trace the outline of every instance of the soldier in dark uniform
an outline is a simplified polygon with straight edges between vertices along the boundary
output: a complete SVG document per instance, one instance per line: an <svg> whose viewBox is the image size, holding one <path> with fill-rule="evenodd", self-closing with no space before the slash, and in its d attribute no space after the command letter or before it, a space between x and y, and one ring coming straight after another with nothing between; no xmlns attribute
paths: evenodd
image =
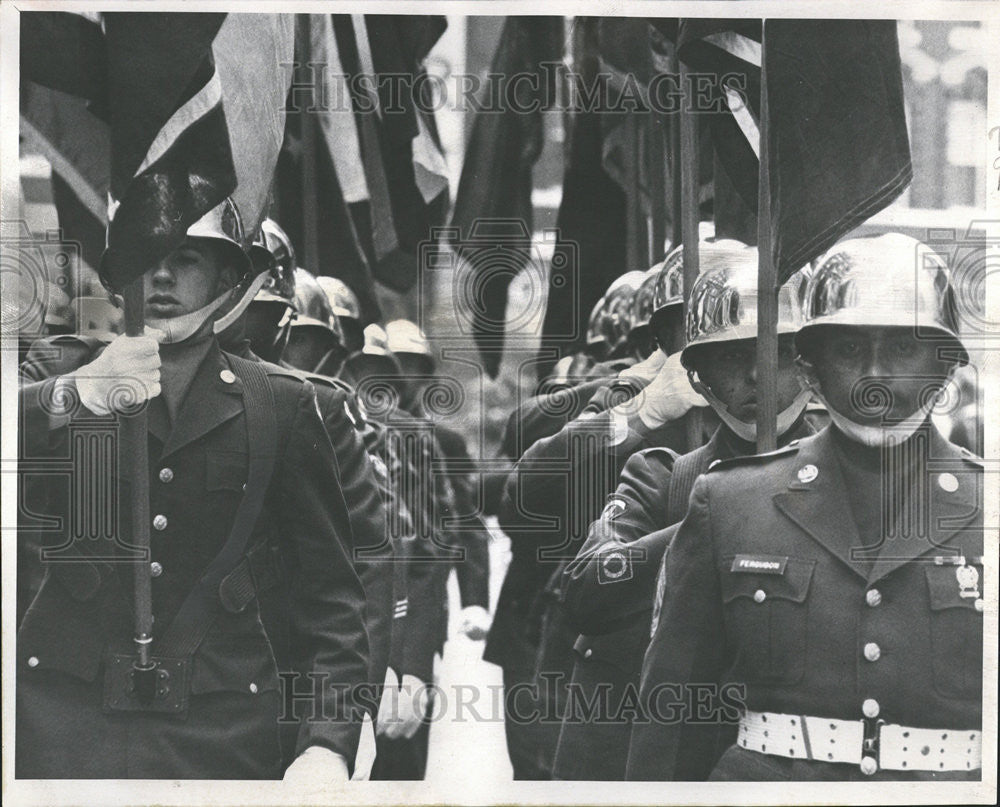
<svg viewBox="0 0 1000 807"><path fill-rule="evenodd" d="M795 780L981 779L983 604L982 465L972 454L945 441L928 420L936 395L968 355L958 335L952 292L945 262L910 237L888 235L847 241L833 248L811 278L806 293L806 324L795 339L809 384L828 407L832 423L820 432L767 455L722 461L695 483L688 510L666 554L658 622L642 668L642 698L653 719L634 726L627 770L632 779ZM708 750L717 721L739 722L738 732L718 763ZM697 713L692 693L715 683L715 694L699 691Z"/></svg>
<svg viewBox="0 0 1000 807"><path fill-rule="evenodd" d="M616 403L627 400L656 377L666 357L660 350L638 364L629 353L628 336L631 330L632 296L645 277L643 272L630 272L613 282L591 318L589 342L611 342L610 356L621 357L592 367L596 377L574 387L531 398L510 417L502 451L518 461L506 478L498 513L501 527L510 538L512 556L501 591L483 658L502 667L504 674L507 743L516 779L549 779L559 730L558 711L560 704L559 690L539 678L539 657L551 591L546 585L558 576L561 559L572 558L575 552L567 543L573 530L582 538L585 528L596 515L609 489L570 491L566 480L588 481L593 476L583 469L590 455L577 457L581 472L565 468L552 472L552 460L565 462L570 459L568 445L580 435L593 446L611 433L608 410ZM603 474L611 485L618 474Z"/></svg>
<svg viewBox="0 0 1000 807"><path fill-rule="evenodd" d="M23 433L21 463L71 457L104 434L115 461L101 467L101 456L83 456L69 480L80 491L109 473L108 490L117 494L117 522L89 522L103 513L115 513L116 502L102 499L82 525L79 511L69 510L65 475L44 474L24 479L26 500L62 517L43 584L21 624L17 641L17 777L24 778L277 778L283 773L278 726L284 711L279 664L286 658L324 683L309 696L318 719L301 723L294 762L285 775L317 785L346 780L355 754L364 709L353 697L367 677L368 654L362 586L343 547L351 545L351 525L337 478L335 455L317 413L313 386L282 369L223 354L212 331L217 314L252 287L235 283L249 271L238 213L228 199L189 229L187 241L142 276L147 336L117 338L106 346L76 339L39 346L25 367L20 399ZM114 446L119 410L147 400L152 561L131 559L123 539L132 534L127 445ZM157 665L151 689L135 666L133 576L145 573L151 577L153 626L150 653ZM261 553L277 562L260 566L253 558ZM265 580L249 572L255 567L272 571ZM98 540L73 539L91 533Z"/></svg>
<svg viewBox="0 0 1000 807"><path fill-rule="evenodd" d="M372 687L371 706L378 704L377 689L385 680L397 601L405 598L405 590L396 591L396 565L393 561L395 547L388 532L382 480L378 476L383 461L370 458L363 439L368 425L351 387L339 379L300 370L301 376L313 383L321 416L335 452L341 489L349 510L354 545L346 548L366 591L366 626L369 638L370 659L368 680ZM298 315L298 309L324 313L325 296L316 283L297 288L295 281L295 251L286 233L272 219L265 219L250 253L256 264L268 270L268 278L247 308L247 313L219 337L228 352L252 360L259 359L258 349L270 356L273 363L283 363L283 351ZM306 325L308 334L318 327L321 346L327 345L329 336L320 326ZM282 730L294 731L294 723L290 721ZM336 337L339 331L331 324L328 330ZM333 317L331 311L320 316ZM320 294L320 300L309 299Z"/></svg>
<svg viewBox="0 0 1000 807"><path fill-rule="evenodd" d="M577 660L573 673L573 696L564 719L556 760L556 773L562 778L623 780L631 725L624 707L638 702L637 693L643 655L649 640L650 616L656 577L666 544L640 541L646 535L683 519L692 483L714 460L756 452L754 412L756 338L756 303L757 249L715 244L701 247L703 271L692 291L686 345L679 358L690 376L677 379L682 388L662 391L665 401L694 385L710 392L721 417L738 419L740 434L722 422L706 444L684 455L668 443L636 451L641 436L649 434L641 419L636 418L634 429L622 429L621 445L631 449L615 490L576 558L568 565L561 585L572 625L580 634L576 641ZM780 439L785 442L813 432L804 417L809 395L798 386L792 339L802 320L798 292L802 277L801 272L786 283L779 294L779 406L782 411ZM603 689L609 694L603 715L586 716L582 707Z"/></svg>

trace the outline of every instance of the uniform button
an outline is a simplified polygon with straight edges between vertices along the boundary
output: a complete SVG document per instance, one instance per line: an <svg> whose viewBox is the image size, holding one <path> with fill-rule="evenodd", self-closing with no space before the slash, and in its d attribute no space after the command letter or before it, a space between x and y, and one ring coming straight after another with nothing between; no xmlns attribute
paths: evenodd
<svg viewBox="0 0 1000 807"><path fill-rule="evenodd" d="M164 483L168 483L172 481L174 477L174 473L170 467L164 467L159 472L159 480Z"/></svg>
<svg viewBox="0 0 1000 807"><path fill-rule="evenodd" d="M150 563L150 572L152 577L155 578L159 577L163 571L163 567L161 563L155 561Z"/></svg>
<svg viewBox="0 0 1000 807"><path fill-rule="evenodd" d="M593 654L593 652L592 648L587 648L584 653L584 657L586 658L590 658Z"/></svg>
<svg viewBox="0 0 1000 807"><path fill-rule="evenodd" d="M39 663L39 659L35 656L32 656L27 659L27 665L31 668L37 667Z"/></svg>
<svg viewBox="0 0 1000 807"><path fill-rule="evenodd" d="M984 600L981 598L977 598L974 602L974 607L977 612L983 612L984 608Z"/></svg>
<svg viewBox="0 0 1000 807"><path fill-rule="evenodd" d="M877 661L881 655L881 650L878 644L873 642L869 642L864 647L864 655L867 660L871 662Z"/></svg>
<svg viewBox="0 0 1000 807"><path fill-rule="evenodd" d="M872 775L878 770L878 765L874 757L866 756L861 760L860 767L862 773L868 776Z"/></svg>
<svg viewBox="0 0 1000 807"><path fill-rule="evenodd" d="M871 589L866 592L866 604L871 607L876 607L881 604L882 600L881 592L877 589Z"/></svg>
<svg viewBox="0 0 1000 807"><path fill-rule="evenodd" d="M862 707L862 712L866 718L876 718L880 712L880 705L877 700L870 698L864 700Z"/></svg>
<svg viewBox="0 0 1000 807"><path fill-rule="evenodd" d="M220 372L220 378L223 382L227 384L231 384L235 382L236 378L235 374L227 369Z"/></svg>
<svg viewBox="0 0 1000 807"><path fill-rule="evenodd" d="M761 589L759 589L754 592L753 598L755 602L760 603L764 602L766 598L766 593Z"/></svg>
<svg viewBox="0 0 1000 807"><path fill-rule="evenodd" d="M249 688L249 689L252 694L256 694L258 691L258 687L256 683L250 683Z"/></svg>
<svg viewBox="0 0 1000 807"><path fill-rule="evenodd" d="M152 522L153 526L156 530L161 531L165 529L168 524L168 520L163 514L159 514L154 517Z"/></svg>
<svg viewBox="0 0 1000 807"><path fill-rule="evenodd" d="M939 486L946 492L952 493L958 489L959 485L958 479L951 473L946 472L939 475L938 480Z"/></svg>

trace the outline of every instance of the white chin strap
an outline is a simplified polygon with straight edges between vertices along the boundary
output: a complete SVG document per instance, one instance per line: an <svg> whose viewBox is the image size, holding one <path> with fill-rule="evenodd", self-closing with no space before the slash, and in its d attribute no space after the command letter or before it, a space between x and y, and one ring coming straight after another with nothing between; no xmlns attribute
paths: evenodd
<svg viewBox="0 0 1000 807"><path fill-rule="evenodd" d="M198 332L209 318L233 298L239 287L225 292L203 307L195 311L174 318L147 318L145 324L164 333L163 344L173 344L181 342ZM248 285L236 303L228 312L213 323L213 333L220 334L243 313L267 278L267 272L262 272Z"/></svg>
<svg viewBox="0 0 1000 807"><path fill-rule="evenodd" d="M749 423L738 419L729 412L725 404L712 393L710 389L697 378L693 371L689 371L689 380L695 390L702 395L727 427L731 430L741 439L747 442L755 442L757 438L757 427L755 422ZM787 408L778 413L776 427L776 432L779 437L788 431L800 417L808 404L812 396L812 391L807 388L801 391Z"/></svg>
<svg viewBox="0 0 1000 807"><path fill-rule="evenodd" d="M934 405L933 398L911 415L898 423L881 426L861 425L851 420L831 407L819 391L815 388L814 393L825 406L835 426L850 439L868 447L887 447L900 444L911 437L927 419Z"/></svg>

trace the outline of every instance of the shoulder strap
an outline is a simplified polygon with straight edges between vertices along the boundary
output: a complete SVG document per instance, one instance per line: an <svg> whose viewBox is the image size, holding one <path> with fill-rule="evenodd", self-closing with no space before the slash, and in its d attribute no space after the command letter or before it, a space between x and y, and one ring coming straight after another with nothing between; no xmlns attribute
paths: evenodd
<svg viewBox="0 0 1000 807"><path fill-rule="evenodd" d="M227 540L202 577L185 600L160 642L153 645L155 655L167 657L186 657L195 651L210 628L219 609L218 589L221 581L244 557L249 539L262 509L276 460L277 434L274 397L266 371L259 363L228 355L229 363L243 382L245 415L248 441L249 467L246 487Z"/></svg>
<svg viewBox="0 0 1000 807"><path fill-rule="evenodd" d="M691 492L697 477L707 470L709 463L708 452L704 446L679 457L674 461L668 492L668 524L673 524L683 520L686 513Z"/></svg>

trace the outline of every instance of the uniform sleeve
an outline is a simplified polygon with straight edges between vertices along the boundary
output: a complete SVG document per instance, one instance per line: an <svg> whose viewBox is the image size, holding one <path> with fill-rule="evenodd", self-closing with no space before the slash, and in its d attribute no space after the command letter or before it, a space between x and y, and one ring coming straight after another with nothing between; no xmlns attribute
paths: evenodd
<svg viewBox="0 0 1000 807"><path fill-rule="evenodd" d="M287 447L274 474L279 481L280 521L286 532L282 537L291 557L289 593L294 652L300 670L310 671L325 683L319 705L326 720L302 721L297 746L297 754L310 745L322 745L342 755L352 765L360 734L362 707L354 701L354 688L368 680L369 649L365 621L365 594L340 536L351 534L348 509L336 477L336 461L331 444L319 416L311 384L302 385Z"/></svg>
<svg viewBox="0 0 1000 807"><path fill-rule="evenodd" d="M387 528L386 512L375 471L359 433L347 415L345 394L328 395L328 404L324 408L324 422L334 450L344 500L348 503L353 541L352 559L363 586L367 603L366 624L369 638L370 660L369 680L377 684L382 684L389 655L394 607L394 577L393 548Z"/></svg>
<svg viewBox="0 0 1000 807"><path fill-rule="evenodd" d="M665 590L658 624L645 657L642 671L640 696L651 717L650 722L635 725L630 748L627 779L697 781L706 779L716 761L720 727L717 722L693 722L686 707L697 692L693 685L719 686L725 670L727 653L725 646L721 591L712 538L708 480L704 476L696 482L690 501L688 512L671 544L665 562Z"/></svg>
<svg viewBox="0 0 1000 807"><path fill-rule="evenodd" d="M565 600L575 628L586 635L607 633L626 626L634 616L650 610L655 579L666 546L660 532L647 541L643 537L667 526L667 496L675 454L665 449L651 449L633 454L626 463L616 489L601 515L591 526L585 544L566 570L563 586Z"/></svg>

